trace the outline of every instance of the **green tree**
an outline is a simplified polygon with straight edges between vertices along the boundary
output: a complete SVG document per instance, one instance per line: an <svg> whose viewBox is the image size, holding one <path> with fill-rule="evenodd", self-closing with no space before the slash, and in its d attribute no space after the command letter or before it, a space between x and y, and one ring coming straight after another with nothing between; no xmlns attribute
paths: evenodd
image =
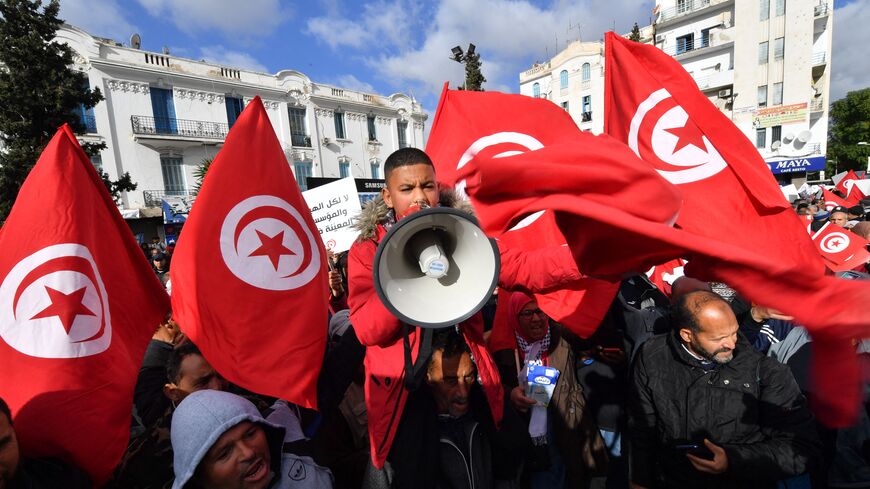
<svg viewBox="0 0 870 489"><path fill-rule="evenodd" d="M482 61L481 63L479 53L475 52L474 53L465 55L465 59L466 79L464 89L475 91L484 91L482 85L487 81L481 71Z"/></svg>
<svg viewBox="0 0 870 489"><path fill-rule="evenodd" d="M197 194L200 192L204 179L213 161L213 158L204 158L193 172L194 177L196 181L194 188L194 193Z"/></svg>
<svg viewBox="0 0 870 489"><path fill-rule="evenodd" d="M73 70L73 52L67 45L53 40L63 21L57 18L60 6L58 0L53 0L45 4L40 0L0 0L0 138L5 148L0 154L0 221L4 220L16 198L21 185L47 143L61 125L68 123L77 134L87 132L82 115L104 98L98 88L90 89L86 74ZM104 182L117 199L121 191L136 189L127 173L114 183L103 173ZM105 148L105 144L83 144L85 151L92 155Z"/></svg>
<svg viewBox="0 0 870 489"><path fill-rule="evenodd" d="M640 42L641 38L641 35L639 25L635 22L629 35L628 39L635 42Z"/></svg>
<svg viewBox="0 0 870 489"><path fill-rule="evenodd" d="M124 192L136 190L137 184L133 182L131 177L127 171L116 181L111 180L107 172L97 169L98 173L103 181L103 182L116 204L120 205L122 192Z"/></svg>
<svg viewBox="0 0 870 489"><path fill-rule="evenodd" d="M829 172L840 172L848 170L865 170L870 156L870 144L858 144L862 143L870 143L870 88L863 89L849 92L845 97L832 103L829 116L830 122L828 136L827 155Z"/></svg>

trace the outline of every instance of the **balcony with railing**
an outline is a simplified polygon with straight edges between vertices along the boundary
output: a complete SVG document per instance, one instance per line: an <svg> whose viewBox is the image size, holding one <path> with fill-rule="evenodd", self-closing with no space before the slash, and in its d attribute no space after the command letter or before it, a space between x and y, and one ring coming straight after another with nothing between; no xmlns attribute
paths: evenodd
<svg viewBox="0 0 870 489"><path fill-rule="evenodd" d="M811 63L813 67L823 65L826 63L826 52L818 52L813 54L811 58Z"/></svg>
<svg viewBox="0 0 870 489"><path fill-rule="evenodd" d="M690 16L690 15L701 11L707 8L733 2L735 0L677 0L676 6L666 9L660 11L657 23L661 24L667 22L684 17Z"/></svg>
<svg viewBox="0 0 870 489"><path fill-rule="evenodd" d="M823 2L821 2L814 6L814 18L826 17L829 13L830 8L828 4Z"/></svg>
<svg viewBox="0 0 870 489"><path fill-rule="evenodd" d="M825 110L826 106L824 98L820 96L812 99L809 105L810 112L822 112Z"/></svg>
<svg viewBox="0 0 870 489"><path fill-rule="evenodd" d="M226 138L229 128L227 123L147 116L135 115L130 117L134 135L155 136L180 137L197 139L222 140Z"/></svg>
<svg viewBox="0 0 870 489"><path fill-rule="evenodd" d="M292 146L297 147L312 147L311 137L308 135L300 133L292 133L291 136L291 142Z"/></svg>
<svg viewBox="0 0 870 489"><path fill-rule="evenodd" d="M703 91L716 89L733 85L734 81L734 71L730 69L728 70L714 72L695 77L696 85L697 83L699 89Z"/></svg>
<svg viewBox="0 0 870 489"><path fill-rule="evenodd" d="M144 190L143 193L144 203L146 207L162 207L162 200L167 197L192 197L195 195L191 190L183 189L178 190Z"/></svg>

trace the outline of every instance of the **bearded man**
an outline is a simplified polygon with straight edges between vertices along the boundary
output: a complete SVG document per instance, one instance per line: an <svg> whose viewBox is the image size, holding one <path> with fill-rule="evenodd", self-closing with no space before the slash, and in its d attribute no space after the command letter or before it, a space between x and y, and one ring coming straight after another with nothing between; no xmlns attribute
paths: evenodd
<svg viewBox="0 0 870 489"><path fill-rule="evenodd" d="M820 443L806 401L790 371L769 358L755 351L745 338L738 333L739 326L729 304L718 295L708 291L696 291L683 296L676 304L672 315L673 331L647 340L637 355L633 369L629 398L630 479L634 488L774 488L781 481L805 474L813 461L820 456Z"/></svg>

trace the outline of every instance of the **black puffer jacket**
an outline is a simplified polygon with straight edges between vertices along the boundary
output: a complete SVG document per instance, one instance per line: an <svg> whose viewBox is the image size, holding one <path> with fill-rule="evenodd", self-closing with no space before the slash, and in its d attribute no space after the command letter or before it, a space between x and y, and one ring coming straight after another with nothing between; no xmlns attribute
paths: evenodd
<svg viewBox="0 0 870 489"><path fill-rule="evenodd" d="M704 370L686 351L674 332L648 339L639 352L633 369L629 406L629 424L631 480L644 487L703 488L773 488L776 481L807 472L811 461L819 457L821 448L806 401L787 367L754 351L744 337L739 337L733 360L712 370ZM682 452L672 449L675 445L688 442L703 443L704 437L724 448L728 457L727 473L715 476L696 471Z"/></svg>

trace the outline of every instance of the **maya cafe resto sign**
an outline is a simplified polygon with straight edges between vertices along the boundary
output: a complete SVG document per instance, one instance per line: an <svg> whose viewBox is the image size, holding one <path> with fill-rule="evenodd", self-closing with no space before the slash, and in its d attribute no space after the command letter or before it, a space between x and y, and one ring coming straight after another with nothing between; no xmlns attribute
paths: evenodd
<svg viewBox="0 0 870 489"><path fill-rule="evenodd" d="M813 157L801 157L771 161L765 161L774 174L825 170L826 160L825 156L815 156Z"/></svg>

